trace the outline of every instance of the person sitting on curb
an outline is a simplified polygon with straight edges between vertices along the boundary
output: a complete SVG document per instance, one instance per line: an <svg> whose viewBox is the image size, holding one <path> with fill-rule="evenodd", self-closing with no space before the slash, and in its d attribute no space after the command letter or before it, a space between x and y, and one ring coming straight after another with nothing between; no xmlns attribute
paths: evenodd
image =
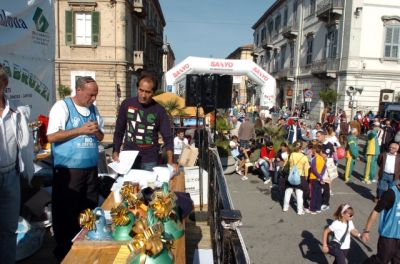
<svg viewBox="0 0 400 264"><path fill-rule="evenodd" d="M274 170L273 169L273 163L275 158L275 153L272 142L268 141L266 144L261 147L260 153L260 157L257 162L257 164L261 171L264 183L264 184L268 184L271 180L270 171Z"/></svg>

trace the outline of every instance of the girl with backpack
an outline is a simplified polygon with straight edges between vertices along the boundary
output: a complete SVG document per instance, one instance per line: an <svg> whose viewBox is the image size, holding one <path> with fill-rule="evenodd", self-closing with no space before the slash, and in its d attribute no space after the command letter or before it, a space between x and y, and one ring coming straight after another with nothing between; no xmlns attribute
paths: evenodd
<svg viewBox="0 0 400 264"><path fill-rule="evenodd" d="M334 214L335 221L333 221L331 225L325 228L322 240L323 244L322 249L323 253L327 254L328 253L336 258L333 263L340 264L346 264L346 257L350 247L350 235L360 238L361 234L354 226L352 219L354 212L353 208L349 204L345 203L340 205ZM328 236L331 231L333 234L332 240L328 242Z"/></svg>
<svg viewBox="0 0 400 264"><path fill-rule="evenodd" d="M290 171L284 197L283 210L284 212L288 211L291 196L294 190L296 194L297 206L297 215L304 215L303 194L304 190L307 194L308 188L307 178L310 166L306 155L302 153L302 142L297 141L293 145L293 151L288 159Z"/></svg>

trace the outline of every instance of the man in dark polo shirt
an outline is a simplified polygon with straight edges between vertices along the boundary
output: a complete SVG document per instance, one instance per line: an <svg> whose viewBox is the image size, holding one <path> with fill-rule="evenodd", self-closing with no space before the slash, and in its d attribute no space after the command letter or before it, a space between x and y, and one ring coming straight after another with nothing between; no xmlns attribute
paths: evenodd
<svg viewBox="0 0 400 264"><path fill-rule="evenodd" d="M398 154L399 146L397 143L391 143L388 148L388 151L382 153L378 156L377 163L379 166L378 176L377 193L378 200L386 190L387 191L392 185L395 180L400 178L400 155Z"/></svg>

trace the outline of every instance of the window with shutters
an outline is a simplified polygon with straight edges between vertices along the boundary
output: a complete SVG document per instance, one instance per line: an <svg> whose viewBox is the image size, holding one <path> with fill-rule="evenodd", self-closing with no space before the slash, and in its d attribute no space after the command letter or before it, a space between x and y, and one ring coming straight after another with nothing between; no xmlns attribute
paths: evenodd
<svg viewBox="0 0 400 264"><path fill-rule="evenodd" d="M327 34L326 33L325 45L324 59L331 58L336 58L337 52L337 44L338 30L335 28L329 28Z"/></svg>
<svg viewBox="0 0 400 264"><path fill-rule="evenodd" d="M75 29L75 44L80 45L91 45L92 41L91 40L91 23L92 17L90 13L77 13L79 12L75 13L75 21L74 21L76 26Z"/></svg>
<svg viewBox="0 0 400 264"><path fill-rule="evenodd" d="M309 16L311 16L315 14L316 6L316 0L310 0L309 5Z"/></svg>
<svg viewBox="0 0 400 264"><path fill-rule="evenodd" d="M89 12L76 12L71 10L65 12L65 37L66 45L95 46L99 45L100 29L100 13L95 11Z"/></svg>
<svg viewBox="0 0 400 264"><path fill-rule="evenodd" d="M277 72L279 68L279 54L278 50L275 50L274 53L274 72Z"/></svg>
<svg viewBox="0 0 400 264"><path fill-rule="evenodd" d="M284 46L281 46L280 59L280 69L284 69L285 68L286 54L286 45L282 45Z"/></svg>
<svg viewBox="0 0 400 264"><path fill-rule="evenodd" d="M282 15L278 14L275 19L275 30L276 34L278 34L281 26L281 16Z"/></svg>
<svg viewBox="0 0 400 264"><path fill-rule="evenodd" d="M298 5L297 0L293 2L293 12L292 21L292 25L295 26L297 25L297 13Z"/></svg>
<svg viewBox="0 0 400 264"><path fill-rule="evenodd" d="M308 65L312 63L313 49L313 42L314 38L312 36L308 36L310 37L307 37L307 46L306 61L306 65Z"/></svg>
<svg viewBox="0 0 400 264"><path fill-rule="evenodd" d="M288 24L288 8L287 5L284 9L284 12L283 25L285 28Z"/></svg>
<svg viewBox="0 0 400 264"><path fill-rule="evenodd" d="M293 68L294 66L294 57L295 51L294 49L295 45L294 45L295 43L294 42L290 42L289 44L290 52L290 68Z"/></svg>
<svg viewBox="0 0 400 264"><path fill-rule="evenodd" d="M399 49L400 25L395 25L391 26L387 26L385 32L384 54L385 59L386 58L390 58L397 59L399 58Z"/></svg>

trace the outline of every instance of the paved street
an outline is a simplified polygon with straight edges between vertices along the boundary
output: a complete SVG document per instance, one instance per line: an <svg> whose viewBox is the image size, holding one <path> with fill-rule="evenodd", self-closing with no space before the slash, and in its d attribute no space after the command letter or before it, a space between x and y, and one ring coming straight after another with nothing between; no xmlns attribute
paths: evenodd
<svg viewBox="0 0 400 264"><path fill-rule="evenodd" d="M324 255L321 250L322 230L333 218L333 214L340 203L348 202L353 206L355 213L353 220L356 228L361 231L366 222L368 216L374 205L372 200L376 189L376 184L365 185L358 179L353 178L353 182L347 185L340 179L336 179L333 183L333 195L330 202L330 210L314 215L307 214L299 217L294 208L290 208L288 212L284 213L276 190L271 188L271 184L266 185L256 176L250 175L248 181L242 181L239 175L234 174L226 176L230 193L234 204L235 209L241 210L243 224L240 229L251 259L251 263L267 264L272 263L332 263L334 258L328 255ZM361 263L367 256L376 253L376 248L378 235L377 230L377 223L371 231L371 240L366 247L359 241L353 239L348 257L348 263ZM364 162L357 162L355 176L361 176L365 166ZM345 159L339 162L339 174L343 175Z"/></svg>

